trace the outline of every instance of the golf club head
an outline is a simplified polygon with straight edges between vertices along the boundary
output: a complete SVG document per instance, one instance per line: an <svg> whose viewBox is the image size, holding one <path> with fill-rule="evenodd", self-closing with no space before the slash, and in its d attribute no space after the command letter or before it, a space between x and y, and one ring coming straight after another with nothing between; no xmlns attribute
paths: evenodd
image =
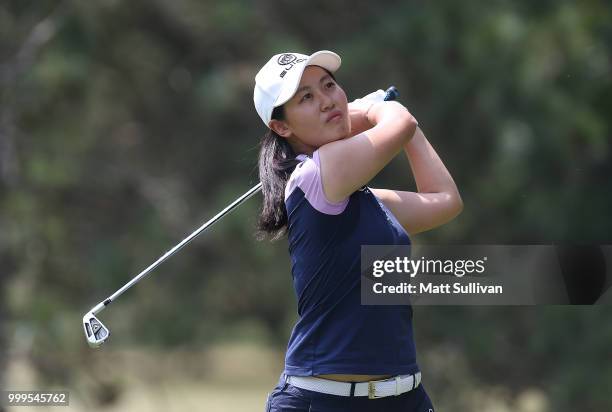
<svg viewBox="0 0 612 412"><path fill-rule="evenodd" d="M88 343L91 348L96 348L103 344L108 338L110 334L109 330L99 321L93 313L89 312L83 318L83 322L85 335Z"/></svg>

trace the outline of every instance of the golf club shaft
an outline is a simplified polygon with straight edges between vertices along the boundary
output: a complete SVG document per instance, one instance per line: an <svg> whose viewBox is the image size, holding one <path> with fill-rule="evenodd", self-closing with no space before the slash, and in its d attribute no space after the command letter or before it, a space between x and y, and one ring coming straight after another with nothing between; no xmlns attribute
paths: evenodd
<svg viewBox="0 0 612 412"><path fill-rule="evenodd" d="M216 215L163 255L148 267L127 283L105 300L94 307L91 311L95 314L99 313L101 310L109 304L162 263L189 243L202 232L219 220L236 207L261 190L261 184L260 182L225 208Z"/></svg>
<svg viewBox="0 0 612 412"><path fill-rule="evenodd" d="M229 205L216 215L163 255L148 267L106 299L95 306L90 310L94 315L100 312L113 301L131 287L151 272L162 263L189 243L202 232L219 220L236 207L261 190L262 183L259 183ZM398 91L393 85L386 90L384 101L396 100L399 95Z"/></svg>

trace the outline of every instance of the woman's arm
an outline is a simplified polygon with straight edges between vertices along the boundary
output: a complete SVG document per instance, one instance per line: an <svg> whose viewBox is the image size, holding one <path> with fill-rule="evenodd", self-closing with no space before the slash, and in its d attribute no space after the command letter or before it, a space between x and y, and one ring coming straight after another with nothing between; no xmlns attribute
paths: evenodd
<svg viewBox="0 0 612 412"><path fill-rule="evenodd" d="M414 137L404 145L404 151L409 161L417 186L418 193L383 189L372 189L373 193L389 208L408 233L413 234L425 231L441 225L451 220L463 210L463 202L453 179L434 149L428 141L419 127Z"/></svg>
<svg viewBox="0 0 612 412"><path fill-rule="evenodd" d="M345 199L358 189L369 182L381 169L389 163L392 159L413 136L418 123L403 105L393 101L373 103L364 114L373 127L366 131L355 136L323 145L319 149L319 153L323 190L328 200L332 202L339 202Z"/></svg>

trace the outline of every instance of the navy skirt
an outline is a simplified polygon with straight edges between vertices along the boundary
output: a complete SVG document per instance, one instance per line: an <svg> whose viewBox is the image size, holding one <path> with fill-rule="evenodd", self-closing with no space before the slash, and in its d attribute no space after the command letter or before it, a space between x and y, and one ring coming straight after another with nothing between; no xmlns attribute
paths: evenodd
<svg viewBox="0 0 612 412"><path fill-rule="evenodd" d="M400 395L374 399L366 397L349 397L332 395L301 389L286 383L282 374L279 383L268 396L265 409L266 412L283 412L287 411L296 412L378 412L382 411L389 412L434 412L434 407L422 383L416 388Z"/></svg>

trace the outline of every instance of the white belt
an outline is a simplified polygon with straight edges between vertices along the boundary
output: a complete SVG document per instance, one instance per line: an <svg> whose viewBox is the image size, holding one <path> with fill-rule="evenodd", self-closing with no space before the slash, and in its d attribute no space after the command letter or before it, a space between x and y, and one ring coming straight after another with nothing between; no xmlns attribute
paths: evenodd
<svg viewBox="0 0 612 412"><path fill-rule="evenodd" d="M382 380L365 382L343 382L307 376L287 376L286 382L294 386L299 388L316 392L340 396L367 396L371 399L400 395L417 387L421 381L421 371L413 375L403 375Z"/></svg>

